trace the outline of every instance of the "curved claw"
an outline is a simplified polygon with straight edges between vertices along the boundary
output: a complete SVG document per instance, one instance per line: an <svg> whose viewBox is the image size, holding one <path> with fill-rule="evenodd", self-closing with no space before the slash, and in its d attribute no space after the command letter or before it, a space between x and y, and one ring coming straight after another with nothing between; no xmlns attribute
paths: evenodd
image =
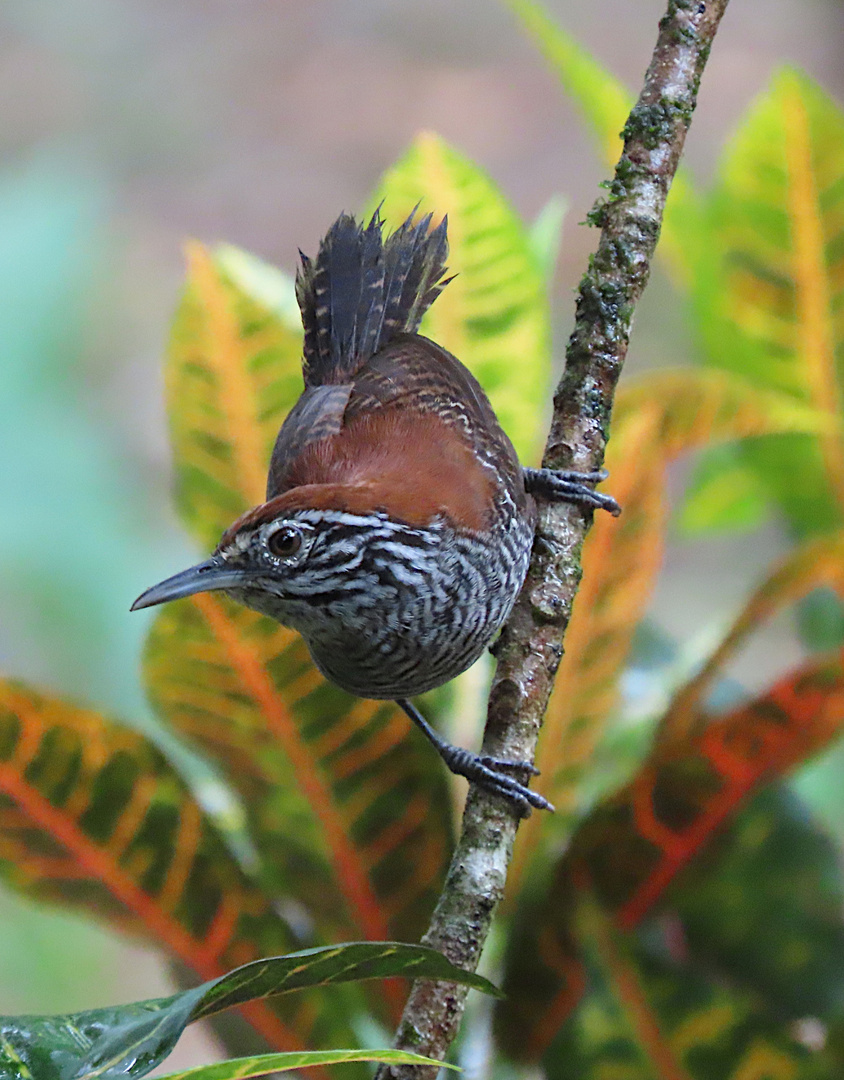
<svg viewBox="0 0 844 1080"><path fill-rule="evenodd" d="M597 509L605 510L614 516L621 514L621 508L615 499L610 496L595 492L591 485L606 479L608 475L605 470L584 473L568 470L536 469L524 468L525 488L527 492L548 500L569 502Z"/></svg>
<svg viewBox="0 0 844 1080"><path fill-rule="evenodd" d="M408 699L397 699L397 703L418 726L436 748L450 770L489 792L505 798L522 818L529 816L532 808L554 811L553 805L546 799L506 773L502 769L519 769L535 776L538 772L531 763L502 760L489 756L479 755L460 747L453 746L438 735L414 705Z"/></svg>

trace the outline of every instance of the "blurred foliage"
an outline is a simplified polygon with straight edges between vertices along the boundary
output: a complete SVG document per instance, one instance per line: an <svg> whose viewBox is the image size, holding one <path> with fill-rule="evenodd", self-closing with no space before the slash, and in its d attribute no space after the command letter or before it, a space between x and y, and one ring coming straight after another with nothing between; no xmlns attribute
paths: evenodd
<svg viewBox="0 0 844 1080"><path fill-rule="evenodd" d="M530 818L520 832L497 942L508 999L496 1004L486 1051L567 1079L737 1080L748 1077L829 1080L841 1075L844 1034L842 826L829 827L844 800L835 770L789 784L788 773L834 743L844 721L844 425L840 372L844 334L844 115L822 90L796 71L783 71L743 118L707 192L682 173L670 194L660 251L698 349L698 366L645 376L620 390L607 462L624 515L597 519L583 550L584 577L539 749L540 785L562 812ZM158 613L149 632L143 667L148 699L163 725L202 751L205 773L147 720L144 733L21 684L3 683L0 698L0 871L11 888L45 902L72 905L149 941L194 976L207 979L270 951L331 944L338 936L416 940L429 919L454 841L448 777L435 755L390 704L357 701L324 684L295 634L227 602L201 595ZM153 581L166 568L146 564L134 507L121 493L113 450L68 410L60 372L80 340L85 283L96 260L97 184L89 176L59 183L51 162L30 174L0 182L0 216L25 259L0 264L13 305L2 328L13 358L0 377L26 408L5 439L44 430L43 489L55 494L49 508L3 473L0 552L14 573L0 580L0 598L11 605L22 581L40 581L57 670L74 669L70 688L140 718L122 661L132 634L97 611L130 564ZM242 510L262 498L267 457L279 424L299 393L300 338L290 277L243 251L193 245L168 351L166 381L180 517L206 548ZM454 279L428 315L422 330L454 351L482 380L525 460L537 458L550 376L549 288L563 216L558 199L528 229L483 171L436 135L425 133L387 173L370 200L395 224L416 204L448 216ZM775 514L795 545L758 585L690 670L686 643L668 642L646 621L670 521L665 478L672 463L695 454L694 472L675 516L686 534L746 533ZM399 1014L405 988L391 981L252 1008L253 1054L322 1044L366 1048ZM531 0L507 0L581 108L606 160L614 160L630 95ZM768 620L795 611L805 659L750 695L731 678L735 657ZM115 511L92 549L77 538L104 503ZM83 641L69 615L83 599L93 623ZM56 504L68 542L57 561L53 545ZM643 675L652 691L644 711L629 689ZM449 695L433 695L430 711L448 725ZM33 544L19 544L19 521L36 521ZM22 322L32 293L42 317ZM473 1014L484 1039L489 1005Z"/></svg>

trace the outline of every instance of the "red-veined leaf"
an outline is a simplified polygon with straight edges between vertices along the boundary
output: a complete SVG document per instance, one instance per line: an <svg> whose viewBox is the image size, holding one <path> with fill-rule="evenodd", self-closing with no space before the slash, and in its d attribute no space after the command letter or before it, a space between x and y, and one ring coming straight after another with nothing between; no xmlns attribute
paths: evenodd
<svg viewBox="0 0 844 1080"><path fill-rule="evenodd" d="M79 708L10 682L0 682L0 872L9 885L35 899L82 908L124 931L143 936L204 979L216 977L232 966L295 946L295 938L260 890L246 878L184 783L157 748L137 732L114 725L94 711ZM311 1030L321 1019L313 1002L301 997L280 1016L264 1004L249 1006L248 1017L273 1046L295 1049L308 1045Z"/></svg>
<svg viewBox="0 0 844 1080"><path fill-rule="evenodd" d="M174 605L158 614L147 650L146 673L150 697L173 728L189 736L220 763L227 778L248 802L250 823L266 867L265 883L274 896L303 901L320 934L385 938L418 935L425 925L438 890L451 842L445 774L439 761L394 704L360 701L329 687L315 669L299 636L217 596L199 595L191 603ZM226 249L215 259L195 244L190 250L190 276L169 349L167 385L182 508L188 526L207 543L213 543L238 512L262 498L271 447L283 417L302 390L301 335L291 331L283 276ZM387 983L387 992L397 1006L399 989Z"/></svg>
<svg viewBox="0 0 844 1080"><path fill-rule="evenodd" d="M519 1027L533 1059L538 1058L575 1002L583 983L571 924L577 880L588 879L624 929L633 927L652 910L676 876L701 854L715 833L759 786L780 776L837 737L844 722L844 653L811 662L781 681L756 700L710 722L698 736L659 743L631 782L592 812L557 865L550 886L526 902L519 916L503 989L513 999L527 994L529 1001L519 1008ZM513 1016L502 1006L500 1023L512 1041Z"/></svg>

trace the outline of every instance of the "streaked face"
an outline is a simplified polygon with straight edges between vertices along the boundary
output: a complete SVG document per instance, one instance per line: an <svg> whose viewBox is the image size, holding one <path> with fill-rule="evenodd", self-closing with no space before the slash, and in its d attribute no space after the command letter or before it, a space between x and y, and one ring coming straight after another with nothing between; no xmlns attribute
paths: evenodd
<svg viewBox="0 0 844 1080"><path fill-rule="evenodd" d="M286 585L307 560L317 534L315 524L297 519L299 515L276 519L253 528L244 528L238 532L210 558L171 577L145 591L132 605L132 611L153 606L199 593L220 590L263 590L283 596Z"/></svg>

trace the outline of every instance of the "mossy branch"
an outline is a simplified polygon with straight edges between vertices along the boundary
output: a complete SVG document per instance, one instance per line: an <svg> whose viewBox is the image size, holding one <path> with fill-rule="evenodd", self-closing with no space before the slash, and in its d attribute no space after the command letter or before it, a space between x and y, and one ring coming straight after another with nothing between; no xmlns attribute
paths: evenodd
<svg viewBox="0 0 844 1080"><path fill-rule="evenodd" d="M642 90L623 130L624 146L608 196L590 214L591 223L602 228L599 245L580 284L574 329L567 347L565 370L554 397L554 412L543 463L547 467L592 471L602 465L615 389L626 354L634 310L648 279L668 191L677 168L695 105L700 78L728 0L670 0ZM525 586L497 647L498 666L491 692L483 752L504 759L533 761L537 739L563 649L563 639L581 574L580 552L592 515L572 505L546 505L541 509L534 554ZM474 787L467 801L461 835L442 894L424 941L465 969L475 970L503 889L518 822L511 808ZM396 1038L395 1047L444 1059L462 1018L466 989L449 984L420 981L414 984ZM435 1075L433 1068L384 1066L379 1074L427 1080Z"/></svg>

